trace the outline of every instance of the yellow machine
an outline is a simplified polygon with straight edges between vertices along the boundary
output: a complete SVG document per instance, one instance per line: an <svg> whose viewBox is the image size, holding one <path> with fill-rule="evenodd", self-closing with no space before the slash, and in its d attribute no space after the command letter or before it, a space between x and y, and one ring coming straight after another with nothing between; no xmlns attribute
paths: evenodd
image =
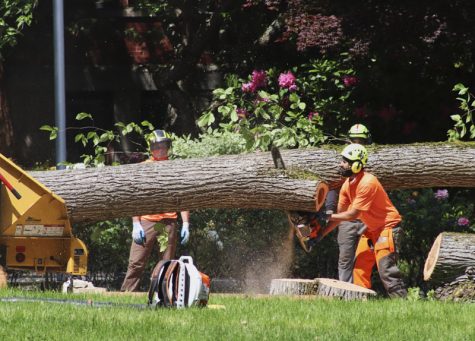
<svg viewBox="0 0 475 341"><path fill-rule="evenodd" d="M72 236L72 231L64 200L40 183L0 153L0 179L3 184L0 189L0 264L9 269L30 270L41 273L50 272L62 272L74 275L85 275L87 270L87 260L88 252L84 242Z"/></svg>

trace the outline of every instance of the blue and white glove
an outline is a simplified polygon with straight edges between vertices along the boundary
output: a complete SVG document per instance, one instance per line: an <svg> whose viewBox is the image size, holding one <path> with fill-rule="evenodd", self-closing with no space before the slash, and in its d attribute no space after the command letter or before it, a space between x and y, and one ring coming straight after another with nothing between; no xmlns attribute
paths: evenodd
<svg viewBox="0 0 475 341"><path fill-rule="evenodd" d="M189 223L184 221L181 230L181 244L183 245L187 244L188 241L190 236L189 227Z"/></svg>
<svg viewBox="0 0 475 341"><path fill-rule="evenodd" d="M146 241L145 231L144 230L140 222L139 221L135 221L134 220L133 225L132 237L135 243L139 245L144 245Z"/></svg>

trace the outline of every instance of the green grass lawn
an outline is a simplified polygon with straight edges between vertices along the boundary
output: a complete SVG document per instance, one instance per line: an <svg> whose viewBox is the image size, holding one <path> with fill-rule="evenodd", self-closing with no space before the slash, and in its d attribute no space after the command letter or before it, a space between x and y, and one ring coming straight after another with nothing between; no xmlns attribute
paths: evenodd
<svg viewBox="0 0 475 341"><path fill-rule="evenodd" d="M150 339L165 340L345 340L475 340L475 304L445 303L430 301L374 300L363 302L349 302L323 299L225 295L216 295L210 297L211 308L171 309L148 310L124 306L96 307L40 302L0 302L0 340L146 340ZM30 297L45 297L76 300L110 301L120 303L145 303L145 296L130 296L64 295L57 293L36 293L13 290L0 290L0 298L17 296ZM220 309L211 309L217 305L225 306Z"/></svg>

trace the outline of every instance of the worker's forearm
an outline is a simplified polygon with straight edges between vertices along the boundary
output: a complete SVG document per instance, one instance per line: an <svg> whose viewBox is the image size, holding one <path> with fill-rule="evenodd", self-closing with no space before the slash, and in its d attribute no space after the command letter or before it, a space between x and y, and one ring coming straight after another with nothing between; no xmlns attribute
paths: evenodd
<svg viewBox="0 0 475 341"><path fill-rule="evenodd" d="M323 236L325 236L338 226L339 223L343 221L353 220L357 218L359 214L359 210L351 209L340 213L331 214L329 218L329 222L323 233Z"/></svg>
<svg viewBox="0 0 475 341"><path fill-rule="evenodd" d="M359 212L357 211L347 210L349 211L346 211L339 213L332 214L329 218L330 221L333 221L338 223L342 221L347 221L356 219L358 216Z"/></svg>
<svg viewBox="0 0 475 341"><path fill-rule="evenodd" d="M189 222L189 219L190 215L189 211L182 211L181 213L182 221L185 222Z"/></svg>

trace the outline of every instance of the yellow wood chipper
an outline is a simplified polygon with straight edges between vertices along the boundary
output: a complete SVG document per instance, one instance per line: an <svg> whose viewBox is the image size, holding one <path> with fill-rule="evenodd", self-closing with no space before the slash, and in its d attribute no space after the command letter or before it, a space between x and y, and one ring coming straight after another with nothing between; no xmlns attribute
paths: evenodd
<svg viewBox="0 0 475 341"><path fill-rule="evenodd" d="M44 186L7 158L0 154L0 180L2 184L0 190L0 265L8 269L29 270L40 273L53 272L61 272L73 275L85 275L87 270L87 260L88 252L84 243L72 235L71 225L64 200Z"/></svg>

